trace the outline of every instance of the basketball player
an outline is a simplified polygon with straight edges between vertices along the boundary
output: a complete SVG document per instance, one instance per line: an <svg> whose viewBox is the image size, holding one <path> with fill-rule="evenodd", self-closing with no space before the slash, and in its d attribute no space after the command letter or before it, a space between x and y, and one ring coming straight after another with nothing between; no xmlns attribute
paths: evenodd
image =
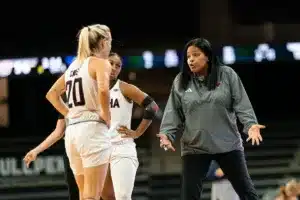
<svg viewBox="0 0 300 200"><path fill-rule="evenodd" d="M95 200L100 197L103 187L108 167L111 150L111 144L110 139L107 133L110 122L109 99L109 84L111 68L108 58L111 47L111 43L112 39L109 27L98 24L85 27L80 31L77 58L69 67L63 76L58 79L47 93L46 98L68 121L65 134L65 146L67 155L78 186L81 199L86 200ZM66 90L68 107L61 101L60 96Z"/></svg>
<svg viewBox="0 0 300 200"><path fill-rule="evenodd" d="M118 76L121 70L122 61L119 55L115 53L110 53L110 62L112 66L111 81L111 86L113 86L110 91L111 119L111 127L110 132L112 136L113 151L112 152L110 164L110 171L113 185L108 175L105 185L105 188L103 192L103 199L105 199L106 194L110 194L114 191L116 200L131 200L131 197L134 185L135 177L138 166L138 162L134 139L139 137L144 133L151 123L158 109L158 107L154 100L135 86L127 83L118 79ZM132 114L133 102L144 108L144 114L143 119L136 130L130 130Z"/></svg>
<svg viewBox="0 0 300 200"><path fill-rule="evenodd" d="M102 196L103 200L124 199L131 199L131 196L134 184L135 176L138 165L137 155L134 142L132 138L136 138L143 134L150 124L158 109L158 107L151 97L147 95L134 86L119 80L117 78L121 70L122 61L119 55L115 53L110 53L109 60L112 66L110 95L111 99L110 103L111 109L112 126L111 129L113 145L113 150L109 174L107 176ZM59 125L60 123L64 123L64 121L58 120L57 127L42 143L25 155L24 160L28 166L33 161L34 161L39 153L45 150L60 139L63 136L64 132L63 126ZM144 119L135 132L130 129L132 110L132 100L144 107ZM72 196L76 196L76 188L70 187L73 183L73 179L68 172L68 163L65 161L65 166L70 199ZM117 124L124 125L117 129L122 135L118 135L116 131ZM114 190L116 194L114 198Z"/></svg>

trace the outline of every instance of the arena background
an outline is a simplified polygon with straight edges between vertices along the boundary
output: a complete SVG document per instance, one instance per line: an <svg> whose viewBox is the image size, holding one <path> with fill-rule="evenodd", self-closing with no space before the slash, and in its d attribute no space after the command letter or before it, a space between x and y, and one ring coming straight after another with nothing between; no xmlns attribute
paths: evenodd
<svg viewBox="0 0 300 200"><path fill-rule="evenodd" d="M210 40L222 61L236 70L243 82L261 124L265 124L267 128L262 132L264 140L260 146L254 147L245 143L247 162L251 176L261 198L265 198L291 178L299 178L300 172L299 135L299 100L300 34L300 17L297 5L289 4L284 5L269 1L202 0L181 2L171 1L162 1L118 2L104 3L99 1L62 3L53 1L23 5L7 5L1 13L0 52L0 134L0 200L67 200L67 192L63 177L63 143L61 142L42 154L29 170L21 160L25 153L37 144L53 130L58 115L46 100L45 95L50 86L68 66L76 53L76 35L83 26L95 23L107 24L111 29L114 40L112 49L122 55L124 63L121 79L133 83L154 97L163 110L173 78L178 73L184 44L190 39L196 37L204 37ZM160 120L156 120L145 134L137 142L140 165L137 176L133 199L177 200L180 196L180 173L181 169L179 150L174 153L166 152L159 148L159 142L154 136L158 132ZM133 128L141 121L141 112L137 107L134 112ZM210 199L211 182L205 182L204 199ZM178 140L175 146L179 149Z"/></svg>

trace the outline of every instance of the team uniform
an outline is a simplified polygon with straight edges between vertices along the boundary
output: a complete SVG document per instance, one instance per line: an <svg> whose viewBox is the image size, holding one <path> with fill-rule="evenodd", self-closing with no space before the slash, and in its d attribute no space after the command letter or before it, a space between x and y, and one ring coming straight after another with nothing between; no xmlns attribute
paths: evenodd
<svg viewBox="0 0 300 200"><path fill-rule="evenodd" d="M67 125L65 135L65 146L67 155L69 159L70 166L75 176L76 175L83 174L83 168L98 166L109 162L111 151L111 144L107 126L99 116L100 107L97 101L97 96L98 92L97 83L89 74L88 66L90 58L88 58L81 64L75 61L74 61L67 70L65 74L67 101L67 105L69 108L69 112L67 118Z"/></svg>
<svg viewBox="0 0 300 200"><path fill-rule="evenodd" d="M114 190L116 200L130 200L132 193L137 169L139 165L134 139L130 138L121 138L121 136L116 129L121 125L126 126L129 130L131 127L131 120L132 116L133 102L125 97L122 93L120 87L120 80L117 81L110 91L110 101L111 123L111 127L108 131L107 135L102 135L106 142L110 141L112 145L110 160L110 166L111 174ZM147 96L142 104L145 110L143 119L152 119L158 109L156 104L151 97ZM66 131L66 148L72 170L74 171L74 164L76 167L76 161L78 157L78 153L75 154L75 165L74 163L74 159L70 152L68 153L67 143L72 140L67 138L68 133ZM66 178L69 185L69 192L73 193L73 195L78 195L78 192L71 187L73 184L74 179L70 176ZM89 76L86 63L86 69L84 70L84 63L80 72L82 73L81 77L85 77L92 82L94 81ZM81 122L88 123L88 121L93 121L93 119L88 119L81 117ZM89 94L93 94L92 89L84 89L86 95L87 90ZM73 119L73 125L75 127L77 119ZM99 144L103 143L103 140L97 140ZM100 129L104 127L99 127L99 133L103 133ZM97 146L95 139L92 144ZM79 132L76 127L73 132ZM103 149L100 144L98 145L99 149ZM103 145L107 147L110 145L106 143ZM67 129L73 126L68 125ZM105 161L110 159L105 157ZM72 71L71 66L68 70ZM84 131L89 131L91 130L85 129ZM104 156L108 155L105 152ZM66 176L70 175L68 172Z"/></svg>
<svg viewBox="0 0 300 200"><path fill-rule="evenodd" d="M111 124L111 128L110 128L108 133L110 134L112 145L113 145L110 163L111 173L116 199L131 199L131 195L133 190L136 172L139 164L136 150L134 140L131 138L121 138L120 134L116 130L119 125L126 125L130 130L131 126L131 120L132 116L133 102L125 98L122 93L120 89L120 81L118 80L115 84L110 91ZM66 181L68 185L70 199L75 198L73 199L78 199L78 191L74 177L70 169L69 164L68 158L66 156L65 161L65 171ZM64 117L60 115L60 120Z"/></svg>
<svg viewBox="0 0 300 200"><path fill-rule="evenodd" d="M121 125L125 126L129 129L131 129L131 122L132 116L133 102L125 97L123 95L120 88L120 80L117 81L110 91L111 123L111 127L109 133L111 136L111 141L113 146L112 151L110 164L111 174L116 200L125 199L131 199L131 195L133 190L136 173L139 164L136 149L136 145L133 138L121 138L121 136L116 129Z"/></svg>

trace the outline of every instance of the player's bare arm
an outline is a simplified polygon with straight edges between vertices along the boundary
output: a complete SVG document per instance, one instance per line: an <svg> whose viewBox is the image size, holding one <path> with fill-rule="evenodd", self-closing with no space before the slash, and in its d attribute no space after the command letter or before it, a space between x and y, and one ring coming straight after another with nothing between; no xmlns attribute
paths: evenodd
<svg viewBox="0 0 300 200"><path fill-rule="evenodd" d="M65 75L63 74L53 85L47 93L46 96L46 98L57 110L59 112L64 116L66 116L68 113L68 109L64 103L63 103L61 99L61 95L65 92Z"/></svg>
<svg viewBox="0 0 300 200"><path fill-rule="evenodd" d="M40 153L48 149L49 148L58 141L64 136L65 129L66 127L65 120L63 119L58 119L57 122L55 130L42 142L34 149L36 149L38 153Z"/></svg>
<svg viewBox="0 0 300 200"><path fill-rule="evenodd" d="M121 81L120 84L120 88L123 95L127 98L133 101L139 105L140 106L144 108L144 112L143 119L138 127L135 131L134 136L136 138L142 135L150 125L158 110L159 109L155 101L148 95L142 91L137 87L131 84ZM129 130L125 127L121 126L118 130L121 134L124 134L123 137L126 137L132 134L129 134L130 130Z"/></svg>
<svg viewBox="0 0 300 200"><path fill-rule="evenodd" d="M27 166L28 167L31 162L35 160L38 155L39 154L44 151L51 147L54 144L61 139L64 135L66 125L65 124L65 120L63 119L58 119L57 122L55 130L43 141L36 147L30 151L26 154L23 160L24 160Z"/></svg>
<svg viewBox="0 0 300 200"><path fill-rule="evenodd" d="M99 105L101 105L101 111L102 113L100 115L103 120L109 125L110 117L109 103L110 99L109 92L110 78L111 68L110 63L106 60L93 57L90 61L89 65L92 70L93 73L91 74L93 78L97 81L99 100Z"/></svg>

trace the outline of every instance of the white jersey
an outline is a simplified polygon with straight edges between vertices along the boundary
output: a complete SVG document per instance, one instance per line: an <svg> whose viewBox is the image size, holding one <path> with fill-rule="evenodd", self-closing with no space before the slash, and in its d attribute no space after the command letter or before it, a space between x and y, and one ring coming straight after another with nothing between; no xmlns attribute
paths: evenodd
<svg viewBox="0 0 300 200"><path fill-rule="evenodd" d="M133 106L133 102L130 100L126 99L122 93L120 87L120 80L117 80L117 81L113 87L110 91L110 101L111 121L111 127L109 132L110 132L112 138L112 142L118 142L124 140L134 140L132 139L127 139L121 138L120 134L118 133L116 129L121 125L126 126L129 130L131 127L132 112Z"/></svg>
<svg viewBox="0 0 300 200"><path fill-rule="evenodd" d="M70 123L74 122L83 121L92 121L94 120L99 121L99 115L96 113L100 111L100 107L97 101L97 97L98 91L97 81L92 78L89 73L88 64L89 66L90 57L85 59L83 63L79 64L76 60L72 63L65 73L65 77L66 91L67 101L66 103L69 109L69 112L67 118L69 119Z"/></svg>

